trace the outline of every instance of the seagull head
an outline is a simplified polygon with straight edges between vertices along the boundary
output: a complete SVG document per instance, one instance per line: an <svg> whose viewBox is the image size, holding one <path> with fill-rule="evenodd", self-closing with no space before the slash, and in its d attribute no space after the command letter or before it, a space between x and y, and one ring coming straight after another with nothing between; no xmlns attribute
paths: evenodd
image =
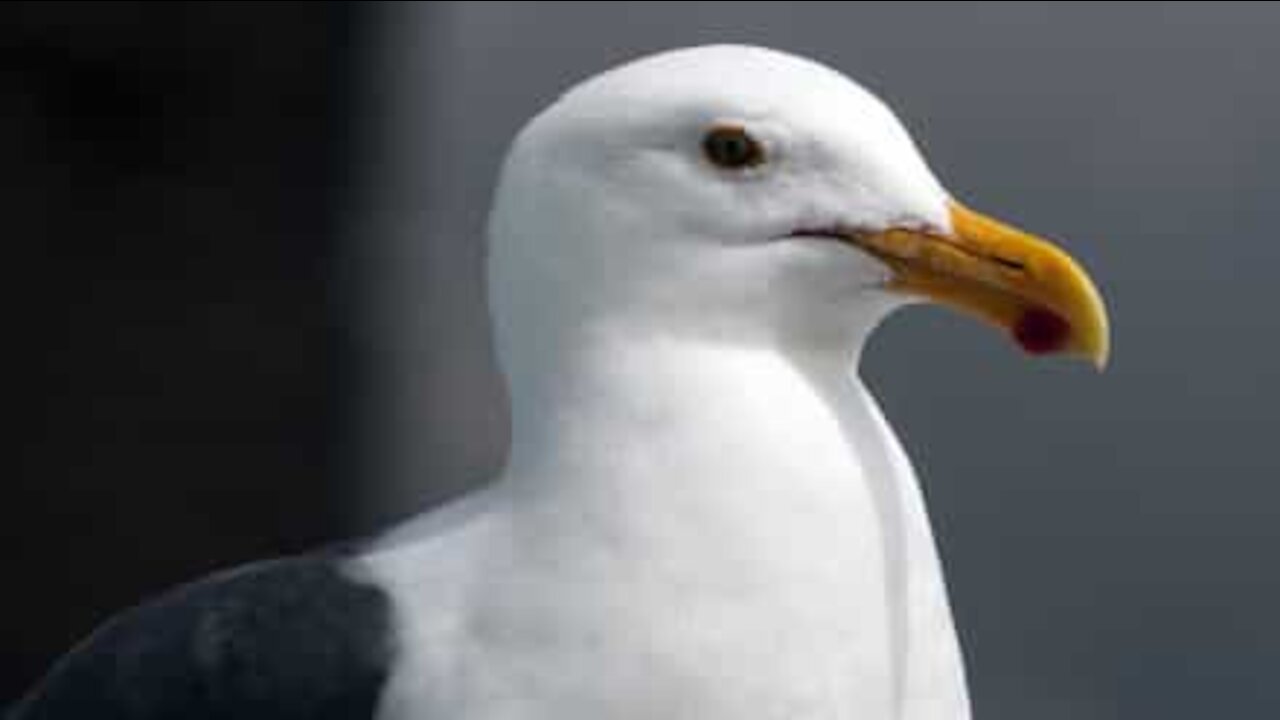
<svg viewBox="0 0 1280 720"><path fill-rule="evenodd" d="M554 342L566 333L628 333L819 352L856 353L867 333L892 309L914 300L934 301L982 319L1007 333L1027 352L1077 355L1102 367L1108 356L1108 320L1098 291L1078 263L1053 244L970 210L952 197L933 175L907 131L885 104L849 78L817 63L779 52L743 46L714 46L673 51L635 61L577 85L526 125L507 156L490 221L490 288L500 355Z"/></svg>

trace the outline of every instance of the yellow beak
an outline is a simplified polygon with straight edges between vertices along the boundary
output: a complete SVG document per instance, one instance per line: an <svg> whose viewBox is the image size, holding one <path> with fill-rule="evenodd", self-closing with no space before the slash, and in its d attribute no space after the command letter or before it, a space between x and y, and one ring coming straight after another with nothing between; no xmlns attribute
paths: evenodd
<svg viewBox="0 0 1280 720"><path fill-rule="evenodd" d="M1109 353L1109 326L1106 308L1093 282L1073 258L1050 243L951 202L950 210L952 229L949 233L903 228L854 235L850 241L887 263L895 274L888 287L896 291L921 296L974 315L1009 332L1026 351L1035 354L1062 353L1085 357L1101 370L1106 365Z"/></svg>

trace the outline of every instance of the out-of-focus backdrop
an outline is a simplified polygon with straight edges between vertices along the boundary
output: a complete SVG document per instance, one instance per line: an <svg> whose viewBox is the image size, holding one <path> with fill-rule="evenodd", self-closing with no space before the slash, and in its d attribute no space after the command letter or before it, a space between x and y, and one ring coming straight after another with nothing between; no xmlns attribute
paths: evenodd
<svg viewBox="0 0 1280 720"><path fill-rule="evenodd" d="M1060 362L1028 362L987 330L934 309L908 310L877 334L863 368L916 462L926 486L981 719L1269 717L1280 707L1280 569L1280 458L1273 438L1280 391L1280 323L1276 314L1280 171L1280 7L1259 3L204 3L40 2L0 6L0 205L8 260L10 416L21 437L0 495L5 585L0 623L0 706L17 695L65 648L118 608L218 567L364 534L483 480L500 464L505 437L502 397L488 353L480 267L484 210L505 145L524 120L571 83L628 58L673 46L727 41L768 45L816 57L873 87L899 111L948 187L975 206L1059 238L1093 270L1112 306L1116 352L1105 375Z"/></svg>

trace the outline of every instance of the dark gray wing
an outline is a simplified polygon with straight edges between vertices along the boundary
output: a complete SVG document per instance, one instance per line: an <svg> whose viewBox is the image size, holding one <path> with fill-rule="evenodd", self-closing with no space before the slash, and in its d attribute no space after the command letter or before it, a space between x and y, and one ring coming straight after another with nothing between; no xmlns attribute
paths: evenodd
<svg viewBox="0 0 1280 720"><path fill-rule="evenodd" d="M393 658L390 599L381 589L347 578L338 559L314 556L263 562L218 575L181 588L113 619L59 662L39 686L12 710L8 720L63 720L70 718L117 720L371 720Z"/></svg>

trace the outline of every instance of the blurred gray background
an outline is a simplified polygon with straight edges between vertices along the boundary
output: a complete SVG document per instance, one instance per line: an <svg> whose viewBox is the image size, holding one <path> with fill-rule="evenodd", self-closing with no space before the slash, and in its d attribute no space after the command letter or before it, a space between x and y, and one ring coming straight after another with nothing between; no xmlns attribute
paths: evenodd
<svg viewBox="0 0 1280 720"><path fill-rule="evenodd" d="M1280 574L1273 554L1280 545L1280 461L1271 439L1280 386L1275 270L1280 263L1276 197L1280 184L1280 6L1258 3L396 3L367 10L353 85L337 112L360 116L338 165L345 213L332 222L329 268L350 292L334 322L354 368L342 383L319 377L314 391L349 398L329 408L331 436L358 450L326 464L331 489L325 517L291 534L291 506L269 475L254 484L279 513L273 531L210 521L200 536L227 539L181 561L181 537L162 572L140 575L58 630L75 636L125 599L256 552L364 533L481 481L499 465L505 441L504 412L488 352L481 280L482 226L495 173L508 140L526 119L570 84L626 59L670 47L713 42L757 43L815 57L872 87L898 111L951 191L974 206L1060 240L1090 268L1108 300L1114 325L1113 362L1105 374L1058 361L1030 362L985 328L936 309L912 309L893 318L874 338L862 368L920 471L946 566L978 719L1274 717L1280 708ZM62 564L28 592L51 617L60 612L57 590L112 564L73 539L60 542ZM163 503L115 508L118 523L155 531ZM81 491L69 483L37 500L57 504ZM42 552L28 534L23 557L33 567ZM127 492L127 465L117 463L115 483ZM126 559L145 568L146 552ZM257 502L247 488L237 503Z"/></svg>

